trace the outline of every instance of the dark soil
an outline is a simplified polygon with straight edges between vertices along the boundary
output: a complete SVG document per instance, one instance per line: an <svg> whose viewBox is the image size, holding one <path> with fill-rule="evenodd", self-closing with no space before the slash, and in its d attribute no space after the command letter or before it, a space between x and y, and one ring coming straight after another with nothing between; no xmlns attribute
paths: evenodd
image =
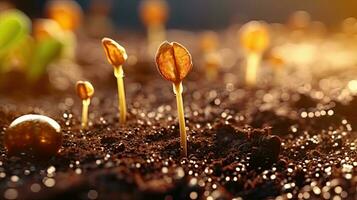
<svg viewBox="0 0 357 200"><path fill-rule="evenodd" d="M115 80L111 73L99 80L92 80L96 92L90 108L90 126L88 130L80 130L80 102L72 88L64 92L48 89L42 93L29 88L18 91L8 90L0 96L0 143L8 126L16 117L29 113L44 114L53 118L61 124L64 141L59 153L48 160L40 160L27 155L8 157L5 149L0 145L0 198L9 199L16 197L20 199L229 199L267 199L271 198L286 199L354 199L356 195L357 151L356 123L357 97L352 95L350 101L338 101L333 98L328 103L312 98L308 92L303 94L293 89L260 87L247 90L238 82L231 83L235 87L228 90L227 84L223 79L211 84L194 72L184 83L184 100L188 138L189 157L185 158L180 157L179 131L176 116L175 98L169 83L159 78L154 66L146 63L150 69L144 79L139 79L134 70L129 70L125 79L128 109L128 123L124 126L119 126L118 119ZM272 94L272 98L266 98L263 94Z"/></svg>

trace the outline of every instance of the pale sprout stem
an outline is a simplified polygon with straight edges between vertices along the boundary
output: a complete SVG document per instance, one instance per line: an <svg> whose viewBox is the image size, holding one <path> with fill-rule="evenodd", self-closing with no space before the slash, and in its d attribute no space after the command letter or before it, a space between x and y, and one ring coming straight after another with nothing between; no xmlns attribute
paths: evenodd
<svg viewBox="0 0 357 200"><path fill-rule="evenodd" d="M119 118L120 124L125 124L126 122L126 111L127 113L126 107L125 92L124 88L124 84L123 80L124 74L122 67L123 66L116 66L118 67L114 67L114 74L117 79L118 93L118 102L119 114L120 114Z"/></svg>
<svg viewBox="0 0 357 200"><path fill-rule="evenodd" d="M187 138L185 122L184 111L182 95L182 82L178 83L173 83L173 89L176 96L177 106L177 112L179 121L180 135L180 144L182 151L182 155L186 157L187 157Z"/></svg>
<svg viewBox="0 0 357 200"><path fill-rule="evenodd" d="M82 100L82 121L81 125L83 129L86 129L88 124L88 108L90 104L90 98Z"/></svg>
<svg viewBox="0 0 357 200"><path fill-rule="evenodd" d="M164 41L166 36L165 32L165 28L164 25L160 24L155 24L157 25L152 25L148 26L147 34L148 40L148 49L149 55L155 55L158 44L159 45Z"/></svg>
<svg viewBox="0 0 357 200"><path fill-rule="evenodd" d="M257 74L258 68L260 64L261 59L261 55L257 53L250 53L247 55L246 72L246 84L249 86L255 86L256 84L257 78Z"/></svg>

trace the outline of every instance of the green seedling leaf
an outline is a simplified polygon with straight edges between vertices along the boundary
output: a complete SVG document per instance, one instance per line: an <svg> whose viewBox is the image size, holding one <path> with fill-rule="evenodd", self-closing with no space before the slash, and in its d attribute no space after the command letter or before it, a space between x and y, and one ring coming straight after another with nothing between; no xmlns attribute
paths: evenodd
<svg viewBox="0 0 357 200"><path fill-rule="evenodd" d="M23 13L21 11L15 10L8 10L10 11L5 11L0 14L0 57L2 57L7 51L15 46L20 42L28 35L30 31L31 23L30 19Z"/></svg>
<svg viewBox="0 0 357 200"><path fill-rule="evenodd" d="M14 69L25 73L32 58L33 50L35 46L35 40L29 35L27 35L24 39L8 51L6 55L4 57L1 63L2 67L2 72L5 72L10 71Z"/></svg>
<svg viewBox="0 0 357 200"><path fill-rule="evenodd" d="M35 82L42 76L46 73L46 69L48 65L60 56L63 45L59 40L52 38L48 38L37 42L39 43L36 44L36 48L29 66L27 76L29 81L31 82Z"/></svg>

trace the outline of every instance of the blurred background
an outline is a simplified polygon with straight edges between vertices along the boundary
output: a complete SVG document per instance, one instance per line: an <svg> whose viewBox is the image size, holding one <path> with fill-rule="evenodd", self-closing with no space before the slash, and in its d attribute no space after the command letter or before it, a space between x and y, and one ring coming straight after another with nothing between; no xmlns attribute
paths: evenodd
<svg viewBox="0 0 357 200"><path fill-rule="evenodd" d="M154 59L157 50L162 41L177 41L184 45L192 54L195 69L186 80L198 80L204 73L207 80L219 82L222 76L225 84L236 84L240 86L271 85L295 88L306 83L326 85L325 82L332 82L327 76L339 83L332 86L336 88L351 83L353 91L357 93L356 67L357 63L357 0L336 1L316 0L163 0L0 0L0 91L11 92L13 87L29 88L30 94L43 91L71 90L77 80L92 80L97 88L115 84L108 84L108 80L112 80L112 69L108 64L102 47L101 38L106 37L112 38L125 47L128 57L125 70L133 82L140 82L144 84L153 78L163 81L157 72ZM331 91L328 86L325 91Z"/></svg>
<svg viewBox="0 0 357 200"><path fill-rule="evenodd" d="M332 1L320 0L225 0L168 0L170 11L170 16L167 25L168 28L190 29L222 29L233 23L244 23L250 20L263 20L270 22L284 23L292 12L299 10L304 10L310 13L313 20L322 21L327 27L334 28L339 27L340 22L347 17L357 17L357 0ZM111 18L118 27L134 29L144 29L137 13L140 2L140 0L76 0L81 5L85 12L89 11L94 2L109 6ZM44 6L48 0L6 0L32 17L43 17Z"/></svg>

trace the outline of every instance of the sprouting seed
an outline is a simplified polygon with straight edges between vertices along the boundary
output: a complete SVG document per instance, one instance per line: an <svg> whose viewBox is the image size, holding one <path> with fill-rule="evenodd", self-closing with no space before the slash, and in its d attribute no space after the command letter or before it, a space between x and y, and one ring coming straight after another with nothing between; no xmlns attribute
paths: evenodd
<svg viewBox="0 0 357 200"><path fill-rule="evenodd" d="M266 50L269 45L270 41L268 29L263 23L256 21L252 21L243 25L239 31L240 35L240 42L242 46L246 53L246 84L249 86L256 86L256 78L259 65L260 65L262 53Z"/></svg>
<svg viewBox="0 0 357 200"><path fill-rule="evenodd" d="M16 155L24 153L33 156L37 158L49 158L57 153L61 147L63 138L60 125L56 121L49 117L42 115L32 114L29 114L18 117L9 125L4 135L4 145L9 155Z"/></svg>
<svg viewBox="0 0 357 200"><path fill-rule="evenodd" d="M204 63L205 67L206 75L207 80L212 81L216 80L218 76L219 70L220 65L221 67L222 60L221 55L217 52L212 52L204 55Z"/></svg>
<svg viewBox="0 0 357 200"><path fill-rule="evenodd" d="M201 51L203 54L203 63L205 67L206 76L208 80L212 81L217 79L219 66L221 65L222 61L221 56L218 52L217 50L219 45L219 41L217 33L212 31L208 31L203 33L200 39L200 45Z"/></svg>
<svg viewBox="0 0 357 200"><path fill-rule="evenodd" d="M113 40L109 38L103 38L102 40L102 44L108 61L114 68L114 74L117 80L118 94L118 105L120 117L120 124L125 124L126 120L126 103L124 85L123 76L124 78L124 72L122 68L123 63L124 64L128 57L126 52L124 48L116 42Z"/></svg>
<svg viewBox="0 0 357 200"><path fill-rule="evenodd" d="M81 22L82 16L82 10L80 6L76 1L66 0L53 0L48 3L46 7L46 13L49 18L54 20L57 21L60 26L65 30L73 31L77 28L78 28Z"/></svg>
<svg viewBox="0 0 357 200"><path fill-rule="evenodd" d="M45 9L46 15L49 19L56 21L62 29L61 34L61 41L64 45L61 54L62 57L70 60L74 60L76 56L75 50L77 47L77 38L74 32L80 27L82 20L83 16L83 12L80 5L76 1L68 0L53 0L48 2Z"/></svg>
<svg viewBox="0 0 357 200"><path fill-rule="evenodd" d="M154 55L157 45L159 45L165 38L166 32L165 34L165 29L164 25L167 20L168 16L168 6L166 1L164 0L143 0L140 6L140 16L143 23L147 28L148 46L148 48L150 55Z"/></svg>
<svg viewBox="0 0 357 200"><path fill-rule="evenodd" d="M217 33L212 31L207 31L203 33L202 34L200 38L200 48L203 53L209 53L213 51L216 51L219 45L219 39Z"/></svg>
<svg viewBox="0 0 357 200"><path fill-rule="evenodd" d="M1 11L0 16L0 58L2 59L5 54L20 44L26 37L30 31L31 29L31 20L22 12L18 10L11 9L6 11Z"/></svg>
<svg viewBox="0 0 357 200"><path fill-rule="evenodd" d="M275 50L277 49L273 49L270 54L268 59L273 69L274 73L274 82L277 84L281 83L283 72L285 61L283 57Z"/></svg>
<svg viewBox="0 0 357 200"><path fill-rule="evenodd" d="M189 52L185 47L180 44L176 42L168 43L170 42L164 41L160 46L157 52L156 57L156 61L157 67L161 75L168 81L172 82L173 86L173 90L176 96L178 116L179 121L180 133L180 145L182 149L182 155L187 156L187 137L185 125L184 110L182 96L182 81L192 69L192 58Z"/></svg>
<svg viewBox="0 0 357 200"><path fill-rule="evenodd" d="M63 31L62 30L60 26L55 20L49 19L36 19L33 24L33 30L32 30L34 38L37 40L42 40L46 39L50 37L55 38L60 38Z"/></svg>
<svg viewBox="0 0 357 200"><path fill-rule="evenodd" d="M86 129L88 124L88 108L90 104L90 101L92 97L94 94L94 88L90 82L86 81L78 81L76 84L76 90L77 94L80 98L82 101L82 120L81 125L83 129Z"/></svg>

